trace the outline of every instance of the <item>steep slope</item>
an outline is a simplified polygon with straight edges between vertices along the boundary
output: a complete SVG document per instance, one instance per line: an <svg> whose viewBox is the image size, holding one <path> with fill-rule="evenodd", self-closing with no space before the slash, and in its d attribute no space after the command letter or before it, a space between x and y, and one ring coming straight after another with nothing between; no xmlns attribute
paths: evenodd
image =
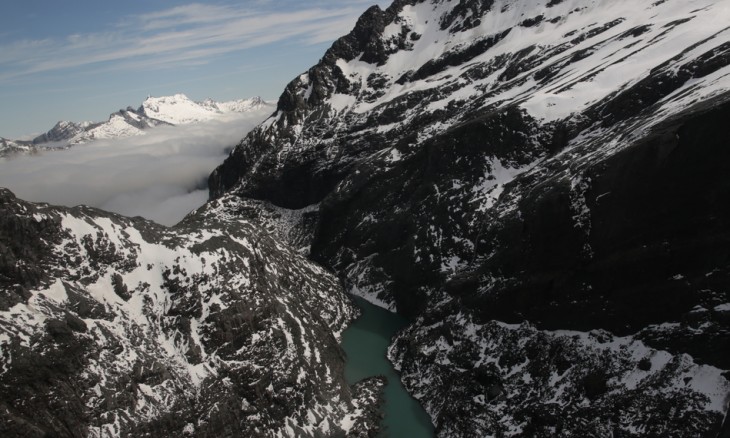
<svg viewBox="0 0 730 438"><path fill-rule="evenodd" d="M99 139L128 137L139 135L144 135L144 130L158 126L168 125L168 123L152 118L147 117L130 107L125 110L121 110L115 113L111 114L106 122L87 127L86 129L70 138L67 144L72 145L86 143Z"/></svg>
<svg viewBox="0 0 730 438"><path fill-rule="evenodd" d="M256 175L257 179L271 173L266 182L245 182L248 191L255 194L260 186L287 182L285 193L303 183L310 193L305 197L279 195L278 203L296 205L322 199L355 161L391 145L421 141L482 114L510 107L527 108L530 119L550 121L576 113L564 123L593 122L606 112L606 124L614 124L665 98L669 100L657 120L722 90L727 56L725 18L728 7L721 2L672 2L643 3L610 1L530 3L516 1L468 2L456 7L453 2L418 2L398 1L384 13L375 7L365 13L351 34L337 41L317 66L290 83L279 101L277 113L246 142L252 145L241 149L213 176L214 195L237 184L247 161L256 160L264 166ZM322 187L302 177L288 175L310 163L317 157L316 173ZM578 133L583 124L559 130L556 147ZM280 162L287 166L272 170ZM594 116L587 120L579 114ZM548 136L556 130L545 129ZM530 16L530 10L541 15Z"/></svg>
<svg viewBox="0 0 730 438"><path fill-rule="evenodd" d="M377 428L373 415L382 381L375 379L351 389L345 382L338 338L356 312L332 275L278 243L251 222L225 214L227 200L218 200L171 229L140 219L130 219L86 207L64 208L19 201L8 190L0 189L0 436L84 436L334 436L348 430L355 436L365 436Z"/></svg>
<svg viewBox="0 0 730 438"><path fill-rule="evenodd" d="M92 129L97 125L92 122L84 122L78 123L67 121L59 121L52 129L41 135L34 138L32 142L36 145L40 144L62 142L71 139L80 134L90 129Z"/></svg>
<svg viewBox="0 0 730 438"><path fill-rule="evenodd" d="M609 436L715 436L728 408L730 356L728 241L730 223L726 118L730 115L730 5L720 1L501 1L397 0L388 10L368 9L351 33L335 42L319 63L287 85L273 116L245 138L210 178L211 197L236 195L317 217L310 256L336 271L351 292L417 319L391 348L391 357L403 372L405 386L424 402L441 436Z"/></svg>

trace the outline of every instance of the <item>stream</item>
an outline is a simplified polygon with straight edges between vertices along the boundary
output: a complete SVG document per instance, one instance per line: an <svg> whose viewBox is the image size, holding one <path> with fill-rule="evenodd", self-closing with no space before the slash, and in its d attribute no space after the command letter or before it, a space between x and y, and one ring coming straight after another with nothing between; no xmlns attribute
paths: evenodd
<svg viewBox="0 0 730 438"><path fill-rule="evenodd" d="M384 418L381 425L383 431L380 436L393 438L406 437L411 438L434 437L434 429L429 416L420 404L405 390L396 371L386 357L387 348L396 332L406 326L408 322L405 318L369 303L362 298L354 297L355 301L362 311L362 316L343 332L342 347L347 355L345 370L345 378L349 384L353 384L365 378L380 375L386 376L388 382L384 390Z"/></svg>

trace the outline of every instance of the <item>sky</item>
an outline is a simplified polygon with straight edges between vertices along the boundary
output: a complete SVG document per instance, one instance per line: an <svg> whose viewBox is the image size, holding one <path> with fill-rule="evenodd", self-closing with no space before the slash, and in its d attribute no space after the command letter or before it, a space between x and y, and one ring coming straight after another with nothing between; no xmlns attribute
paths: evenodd
<svg viewBox="0 0 730 438"><path fill-rule="evenodd" d="M335 39L349 31L361 13L374 3L384 8L391 2L379 0L258 0L193 2L172 0L138 0L116 1L82 0L67 1L49 0L3 1L0 17L0 138L27 139L48 130L59 120L82 121L103 121L114 111L128 106L137 107L148 95L161 96L182 93L195 100L210 98L220 101L258 96L275 101L290 80L316 63Z"/></svg>

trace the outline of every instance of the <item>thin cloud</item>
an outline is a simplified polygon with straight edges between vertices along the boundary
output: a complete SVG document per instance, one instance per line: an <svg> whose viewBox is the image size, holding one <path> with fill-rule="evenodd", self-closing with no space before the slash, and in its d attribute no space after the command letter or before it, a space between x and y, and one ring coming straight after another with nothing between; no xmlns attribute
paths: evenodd
<svg viewBox="0 0 730 438"><path fill-rule="evenodd" d="M170 127L160 127L148 130L146 135L112 140L99 140L89 144L76 146L67 150L46 152L38 156L20 157L0 162L0 187L7 187L22 199L68 206L88 205L130 216L142 216L165 225L173 225L183 218L187 213L203 204L207 198L206 179L213 169L225 159L227 149L233 146L251 129L265 118L272 109L268 108L255 113L232 117L228 120Z"/></svg>
<svg viewBox="0 0 730 438"><path fill-rule="evenodd" d="M0 80L24 75L83 67L107 65L120 69L133 69L141 66L153 68L168 68L181 65L202 64L226 54L294 39L300 44L311 45L328 41L348 32L363 11L364 2L356 1L344 6L312 5L308 8L284 12L261 9L266 3L254 3L259 9L239 5L231 6L192 4L152 13L128 17L120 22L113 31L101 33L76 33L61 39L23 40L0 45Z"/></svg>

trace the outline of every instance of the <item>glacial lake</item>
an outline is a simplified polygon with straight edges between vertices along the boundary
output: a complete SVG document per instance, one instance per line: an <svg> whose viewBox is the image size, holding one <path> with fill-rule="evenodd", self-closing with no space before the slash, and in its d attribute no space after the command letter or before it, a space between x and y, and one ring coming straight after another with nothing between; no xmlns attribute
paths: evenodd
<svg viewBox="0 0 730 438"><path fill-rule="evenodd" d="M381 436L393 438L405 437L409 438L434 437L434 428L428 415L420 404L405 390L396 371L386 357L387 349L394 334L409 323L405 318L369 303L362 298L354 297L355 301L362 311L362 316L343 332L342 347L347 355L345 370L345 377L349 384L353 384L365 378L380 375L385 376L388 382L384 391L384 416Z"/></svg>

